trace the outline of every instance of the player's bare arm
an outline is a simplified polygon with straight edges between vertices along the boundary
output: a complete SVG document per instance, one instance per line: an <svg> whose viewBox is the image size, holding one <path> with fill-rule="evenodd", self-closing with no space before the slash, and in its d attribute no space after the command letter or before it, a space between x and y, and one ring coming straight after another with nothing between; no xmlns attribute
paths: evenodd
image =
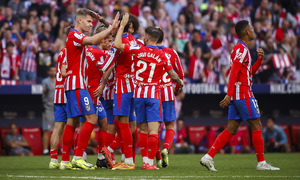
<svg viewBox="0 0 300 180"><path fill-rule="evenodd" d="M176 72L172 69L173 70L167 71L167 72L173 81L179 84L183 87L184 85L183 81L180 79Z"/></svg>
<svg viewBox="0 0 300 180"><path fill-rule="evenodd" d="M61 67L61 74L64 79L66 76L66 65L63 64Z"/></svg>
<svg viewBox="0 0 300 180"><path fill-rule="evenodd" d="M97 20L105 25L105 27L109 27L110 23L110 22L107 21L101 16L97 13L93 11L91 11L94 15Z"/></svg>
<svg viewBox="0 0 300 180"><path fill-rule="evenodd" d="M101 40L108 36L113 30L118 28L119 20L118 21L119 17L119 13L118 12L114 19L111 26L110 26L105 30L100 33L98 33L90 37L87 37L83 39L83 45L95 45L99 44ZM99 16L98 13L97 15Z"/></svg>
<svg viewBox="0 0 300 180"><path fill-rule="evenodd" d="M123 14L122 22L121 20L120 26L117 33L114 45L114 49L115 48L123 52L124 50L125 44L122 43L122 35L124 31L124 29L128 22L129 18L129 14L127 12L124 16Z"/></svg>
<svg viewBox="0 0 300 180"><path fill-rule="evenodd" d="M231 100L231 97L227 95L226 95L222 101L220 103L220 107L223 108L227 107L229 104Z"/></svg>
<svg viewBox="0 0 300 180"><path fill-rule="evenodd" d="M257 71L261 65L263 61L264 53L264 52L262 48L258 48L257 51L258 58L256 62L252 67L252 75L254 75Z"/></svg>
<svg viewBox="0 0 300 180"><path fill-rule="evenodd" d="M93 93L94 96L97 97L101 95L99 94L102 94L108 79L114 67L113 65L112 67L110 67L108 71L104 72L102 79L102 83L101 84Z"/></svg>
<svg viewBox="0 0 300 180"><path fill-rule="evenodd" d="M257 50L257 54L260 60L261 59L262 60L264 56L264 50L262 48L258 48Z"/></svg>

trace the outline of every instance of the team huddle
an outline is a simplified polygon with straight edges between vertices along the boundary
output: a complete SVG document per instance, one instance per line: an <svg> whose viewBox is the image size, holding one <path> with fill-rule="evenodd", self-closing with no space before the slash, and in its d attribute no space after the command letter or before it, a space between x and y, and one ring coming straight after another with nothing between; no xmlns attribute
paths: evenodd
<svg viewBox="0 0 300 180"><path fill-rule="evenodd" d="M61 50L57 63L57 72L55 96L54 101L55 127L51 139L51 158L49 166L50 169L58 168L62 170L71 169L82 169L91 170L97 168L108 168L114 170L135 169L135 157L137 144L139 143L143 161L142 169L149 170L155 170L169 165L168 152L174 137L175 107L174 103L175 93L180 91L183 86L183 72L178 55L174 50L161 45L164 35L163 31L156 27L149 27L145 29L145 38L143 43L131 35L139 29L139 22L135 16L126 14L119 18L119 12L111 24L95 13L86 9L79 9L76 15L76 25L69 30L66 47ZM100 126L97 138L98 148L98 158L95 166L87 162L85 151L92 132L96 123ZM164 120L167 130L164 148L160 153L160 143L158 135L159 126ZM83 34L89 32L94 18L102 23L96 29L93 36L87 36ZM57 160L58 144L60 135L62 135L62 159L59 165ZM120 147L122 154L121 162L117 163L114 157L114 150ZM74 157L70 162L70 153L74 142ZM79 133L75 132L76 126L80 126ZM156 156L157 167L153 161ZM141 132L136 131L138 125ZM115 37L113 45L113 37Z"/></svg>
<svg viewBox="0 0 300 180"><path fill-rule="evenodd" d="M135 157L138 143L140 148L143 162L142 169L147 170L156 170L169 166L168 151L174 139L175 110L174 97L183 86L183 70L177 53L172 49L162 46L164 35L163 31L159 28L151 26L145 29L145 37L143 42L134 38L133 34L139 29L139 22L135 16L126 14L119 18L119 12L111 24L97 14L87 9L79 9L76 15L76 26L69 31L66 46L61 50L57 63L57 73L54 103L55 126L51 139L51 157L49 168L54 169L68 170L79 169L92 170L96 168L108 168L114 170L128 170L135 169ZM201 159L199 163L211 171L217 171L214 166L213 158L217 153L231 138L236 133L241 122L248 121L252 131L252 140L257 159L257 170L280 170L280 168L274 167L266 162L264 156L264 148L259 108L252 92L252 78L262 63L264 52L261 48L257 50L258 58L253 66L248 47L249 41L254 40L254 30L248 21L242 20L237 23L235 28L239 41L231 52L231 67L227 94L220 104L222 108L229 107L227 128L218 136L210 150ZM88 163L85 152L94 127L97 122L100 128L97 137L98 149L98 157L95 165ZM166 132L164 146L161 152L158 131L161 122L165 122ZM94 18L102 23L95 31L94 36L87 36L83 34L90 31ZM62 135L62 159L59 165L57 160L58 142ZM122 152L121 162L117 163L114 157L114 152L119 146ZM70 153L74 142L74 157L70 163ZM74 132L77 126L81 127L79 132ZM153 162L156 157L156 164Z"/></svg>

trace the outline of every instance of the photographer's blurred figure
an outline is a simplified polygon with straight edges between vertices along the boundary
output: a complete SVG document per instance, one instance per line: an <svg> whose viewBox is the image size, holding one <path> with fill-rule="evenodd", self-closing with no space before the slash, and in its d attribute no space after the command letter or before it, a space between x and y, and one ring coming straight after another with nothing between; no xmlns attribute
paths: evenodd
<svg viewBox="0 0 300 180"><path fill-rule="evenodd" d="M18 135L18 128L15 123L11 123L9 126L10 132L10 134L6 135L4 141L6 145L7 151L9 155L14 156L18 155L19 156L33 156L33 153L31 152L27 142L23 136L22 135Z"/></svg>
<svg viewBox="0 0 300 180"><path fill-rule="evenodd" d="M44 109L44 111L42 115L42 127L44 132L43 135L43 154L45 155L49 155L49 151L48 147L49 143L49 136L54 127L54 108L53 103L55 87L56 67L53 65L51 65L48 70L48 77L46 78L42 81L43 91L42 97Z"/></svg>
<svg viewBox="0 0 300 180"><path fill-rule="evenodd" d="M284 131L281 126L275 124L275 118L271 117L268 117L267 119L267 123L266 127L263 128L263 136L265 147L265 151L268 152L291 152L291 149L288 143L286 135Z"/></svg>

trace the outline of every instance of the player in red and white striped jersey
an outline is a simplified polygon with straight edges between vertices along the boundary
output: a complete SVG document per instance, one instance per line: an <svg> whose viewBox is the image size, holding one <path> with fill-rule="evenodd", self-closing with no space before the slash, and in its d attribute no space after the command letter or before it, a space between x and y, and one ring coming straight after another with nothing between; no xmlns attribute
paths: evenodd
<svg viewBox="0 0 300 180"><path fill-rule="evenodd" d="M165 141L163 149L161 152L162 160L162 167L168 167L169 163L168 158L168 151L172 144L174 137L175 133L175 129L174 129L176 117L175 116L175 105L174 101L175 97L173 85L173 82L167 72L163 68L163 75L161 78L161 96L163 116L163 121L165 124L166 130ZM171 48L167 48L161 45L162 42L164 37L163 36L164 32L160 29L162 35L157 42L157 47L162 50L165 54L165 56L169 59L174 71L178 74L179 77L182 81L184 75L179 56L175 50ZM160 153L160 149L156 152ZM180 91L177 89L175 89L175 91ZM160 162L158 162L158 163L160 167Z"/></svg>
<svg viewBox="0 0 300 180"><path fill-rule="evenodd" d="M124 44L121 37L130 15L126 13L123 17L120 27L117 34L114 47L123 52L134 54L134 59L135 81L136 86L134 92L135 110L141 133L145 134L149 134L149 141L147 149L143 148L143 169L157 169L153 162L156 152L158 144L158 130L160 119L160 89L159 87L161 78L163 74L163 67L174 81L183 85L182 81L174 71L170 62L162 51L157 48L156 43L160 36L162 31L155 27L148 27L145 31L145 46L137 44ZM135 165L125 164L125 165L116 167L115 169L122 169L129 168Z"/></svg>
<svg viewBox="0 0 300 180"><path fill-rule="evenodd" d="M134 113L133 93L134 89L133 59L132 54L121 52L112 46L109 52L110 57L108 58L102 66L103 67L99 66L103 71L107 71L111 66L115 65L115 92L113 104L113 113L115 116L115 123L116 129L122 137L120 137L123 144L121 149L123 148L123 152L125 156L125 161L129 164L134 164L137 142L137 135L135 118ZM137 31L139 27L139 23L137 17L130 15L128 24L126 25L125 32L122 36L123 42L127 44L139 44L139 42L134 38L132 34ZM107 154L113 153L109 145L109 148L102 150ZM129 134L133 134L132 138Z"/></svg>
<svg viewBox="0 0 300 180"><path fill-rule="evenodd" d="M108 36L118 25L119 14L117 14L111 26L102 32L89 37L88 37L83 34L89 31L93 23L93 18L99 21L105 21L101 16L88 9L84 9L77 10L76 17L76 23L75 28L70 30L66 44L66 51L67 59L66 68L67 72L65 86L67 101L67 114L68 118L63 135L63 146L62 161L59 168L63 170L68 169L73 169L73 166L85 169L94 169L94 167L83 160L82 156L87 146L90 136L95 124L97 123L97 118L95 108L92 102L93 102L87 90L87 86L85 80L86 55L86 45L90 45L99 44L101 40ZM86 120L79 133L75 156L70 164L69 160L69 156L72 145L74 132L79 120L79 116L84 116Z"/></svg>
<svg viewBox="0 0 300 180"><path fill-rule="evenodd" d="M58 168L57 156L58 152L58 145L59 141L61 138L63 131L64 126L67 121L67 116L66 105L67 101L64 88L65 76L65 72L66 56L65 52L66 50L65 46L60 52L57 59L56 74L55 92L54 97L54 112L55 120L53 132L51 136L50 143L50 153L51 157L49 165L49 168L52 169Z"/></svg>
<svg viewBox="0 0 300 180"><path fill-rule="evenodd" d="M252 75L256 73L262 62L264 55L264 51L261 49L257 49L258 59L252 67L252 61L248 47L249 41L254 40L254 32L253 28L248 21L242 20L237 23L235 29L239 39L238 43L234 47L231 53L231 68L227 94L224 99L220 103L220 105L223 109L229 105L227 128L218 136L213 145L206 155L201 158L200 163L211 171L217 171L214 167L213 159L216 154L231 138L237 131L240 123L247 120L250 125L252 132L252 141L256 154L258 163L256 169L259 170L280 170L279 168L271 166L270 164L266 163L264 156L264 144L262 136L262 126L260 120L260 116L258 104L254 97L251 89L252 85Z"/></svg>

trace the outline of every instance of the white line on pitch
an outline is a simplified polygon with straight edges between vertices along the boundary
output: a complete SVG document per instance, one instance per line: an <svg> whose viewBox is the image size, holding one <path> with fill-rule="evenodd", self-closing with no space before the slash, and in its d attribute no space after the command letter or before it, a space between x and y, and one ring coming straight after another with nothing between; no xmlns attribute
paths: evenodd
<svg viewBox="0 0 300 180"><path fill-rule="evenodd" d="M22 175L8 175L7 173L7 177L14 178L35 178L40 179L40 178L59 179L93 179L97 180L98 179L106 179L110 180L111 179L158 179L156 178L163 179L173 179L173 178L177 179L196 178L300 178L300 176L255 176L159 176L161 177L155 176L121 176L109 177L89 176L42 176Z"/></svg>

